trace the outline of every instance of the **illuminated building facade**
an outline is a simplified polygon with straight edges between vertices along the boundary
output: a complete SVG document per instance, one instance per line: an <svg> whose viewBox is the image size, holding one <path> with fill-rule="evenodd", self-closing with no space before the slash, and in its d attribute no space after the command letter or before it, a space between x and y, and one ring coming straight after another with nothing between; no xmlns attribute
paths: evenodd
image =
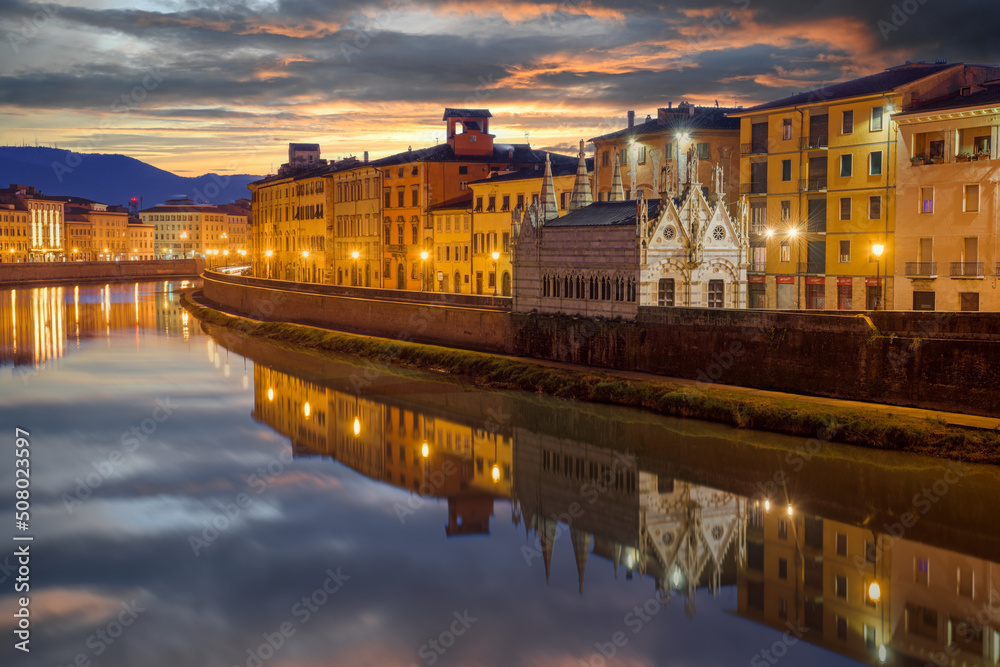
<svg viewBox="0 0 1000 667"><path fill-rule="evenodd" d="M331 250L327 254L327 283L364 287L381 287L382 249L381 219L382 171L366 161L338 167L326 175L326 207L330 214L327 220L327 243Z"/></svg>
<svg viewBox="0 0 1000 667"><path fill-rule="evenodd" d="M231 213L223 207L199 204L187 198L170 200L165 203L137 212L143 224L151 224L155 229L155 259L204 258L212 265L223 264L226 251L232 253L240 249L229 243L229 220ZM125 239L126 230L123 226L122 233Z"/></svg>

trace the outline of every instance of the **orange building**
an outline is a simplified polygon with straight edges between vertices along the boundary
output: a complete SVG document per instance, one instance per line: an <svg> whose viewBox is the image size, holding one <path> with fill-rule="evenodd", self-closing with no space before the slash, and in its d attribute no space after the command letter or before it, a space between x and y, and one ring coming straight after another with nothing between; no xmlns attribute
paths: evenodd
<svg viewBox="0 0 1000 667"><path fill-rule="evenodd" d="M434 248L434 233L431 209L438 204L457 199L466 193L470 182L484 178L494 171L515 171L544 163L544 155L531 149L527 144L497 144L489 130L490 111L483 109L446 109L443 117L446 127L447 143L430 148L411 150L374 161L373 165L381 171L382 183L383 287L409 290L434 289L435 282L430 261Z"/></svg>

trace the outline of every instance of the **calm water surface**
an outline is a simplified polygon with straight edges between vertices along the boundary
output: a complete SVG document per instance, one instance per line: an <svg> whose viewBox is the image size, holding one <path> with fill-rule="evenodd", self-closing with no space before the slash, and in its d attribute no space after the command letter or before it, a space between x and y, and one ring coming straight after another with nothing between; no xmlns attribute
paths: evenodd
<svg viewBox="0 0 1000 667"><path fill-rule="evenodd" d="M442 376L318 359L203 327L177 305L180 281L0 291L0 516L0 559L0 664L142 666L495 665L996 665L1000 656L999 476L996 470L849 448L522 394L478 391ZM31 653L14 650L14 534L32 534L30 571ZM31 529L14 530L14 427L31 432Z"/></svg>

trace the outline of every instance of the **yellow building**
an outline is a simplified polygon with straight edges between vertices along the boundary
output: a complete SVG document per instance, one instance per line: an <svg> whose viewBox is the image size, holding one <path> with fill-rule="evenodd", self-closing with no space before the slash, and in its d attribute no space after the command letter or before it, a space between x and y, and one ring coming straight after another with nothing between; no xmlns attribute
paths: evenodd
<svg viewBox="0 0 1000 667"><path fill-rule="evenodd" d="M120 261L128 259L128 254L132 249L129 245L130 241L128 237L128 214L124 211L108 211L106 205L93 203L85 215L92 225L93 231L92 245L95 259L101 261Z"/></svg>
<svg viewBox="0 0 1000 667"><path fill-rule="evenodd" d="M381 287L380 276L383 255L381 213L382 188L381 183L382 171L366 162L348 162L327 174L326 205L330 213L327 219L327 243L330 250L327 254L326 281L332 284L371 287Z"/></svg>
<svg viewBox="0 0 1000 667"><path fill-rule="evenodd" d="M472 260L471 247L472 192L468 191L464 196L431 207L430 214L434 231L433 266L433 289L438 292L471 293Z"/></svg>
<svg viewBox="0 0 1000 667"><path fill-rule="evenodd" d="M93 225L83 212L67 208L66 212L67 256L68 261L95 261L95 255L93 249L93 236L94 232Z"/></svg>
<svg viewBox="0 0 1000 667"><path fill-rule="evenodd" d="M231 265L242 264L250 261L249 252L251 207L249 199L242 199L232 204L222 205L218 207L225 215L225 226L221 238L222 243L223 263Z"/></svg>
<svg viewBox="0 0 1000 667"><path fill-rule="evenodd" d="M330 181L326 177L330 169L326 162L319 159L319 145L292 143L289 147L289 162L282 165L277 175L270 176L250 184L252 213L250 252L256 277L317 283L327 282L328 259L326 255L328 217L326 190Z"/></svg>
<svg viewBox="0 0 1000 667"><path fill-rule="evenodd" d="M126 255L128 260L150 260L155 259L155 225L143 223L138 219L130 219L127 224L126 235Z"/></svg>
<svg viewBox="0 0 1000 667"><path fill-rule="evenodd" d="M198 204L187 198L172 200L145 210L139 211L138 215L144 224L152 224L155 229L155 259L193 258L198 257L209 259L212 264L216 263L216 252L220 263L223 251L227 249L227 213L219 207L205 204Z"/></svg>
<svg viewBox="0 0 1000 667"><path fill-rule="evenodd" d="M18 197L0 191L0 262L22 262L27 261L30 235L29 214L27 208Z"/></svg>
<svg viewBox="0 0 1000 667"><path fill-rule="evenodd" d="M957 95L923 104L894 116L899 125L896 244L895 265L889 265L896 283L895 298L889 305L900 310L1000 311L1000 296L995 285L1000 269L997 221L1000 208L998 146L1000 130L1000 84L963 88Z"/></svg>
<svg viewBox="0 0 1000 667"><path fill-rule="evenodd" d="M485 179L470 182L468 187L472 190L471 243L471 263L467 267L472 281L463 283L463 292L477 294L511 296L512 274L510 245L512 212L519 209L523 213L528 206L538 205L545 169L539 168L495 175ZM577 159L567 156L551 154L550 158L559 217L568 213L578 163ZM438 249L441 244L435 243L435 262L442 253ZM449 242L445 241L443 245L447 248Z"/></svg>
<svg viewBox="0 0 1000 667"><path fill-rule="evenodd" d="M726 116L737 109L718 107L698 107L682 101L679 105L658 109L656 120L648 116L644 123L634 124L634 112L630 111L627 128L591 139L595 146L594 190L597 201L608 201L613 183L613 174L616 161L620 163L625 199L661 197L661 193L670 192L677 196L680 190L679 180L685 172L689 151L699 159L697 181L709 185L713 167L717 164L724 169L725 191L733 198L727 204L735 202L739 179L739 120Z"/></svg>
<svg viewBox="0 0 1000 667"><path fill-rule="evenodd" d="M750 199L751 251L748 303L750 307L870 310L892 301L893 283L878 276L884 266L892 267L895 260L894 232L896 169L896 128L889 115L897 109L908 109L920 101L952 93L978 80L997 77L997 69L978 66L915 63L749 108L730 115L740 119L740 191Z"/></svg>

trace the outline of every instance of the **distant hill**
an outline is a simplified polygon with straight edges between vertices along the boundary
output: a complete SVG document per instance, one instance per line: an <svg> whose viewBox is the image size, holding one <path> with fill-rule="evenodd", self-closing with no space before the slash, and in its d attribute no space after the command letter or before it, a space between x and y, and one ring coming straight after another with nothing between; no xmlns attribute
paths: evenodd
<svg viewBox="0 0 1000 667"><path fill-rule="evenodd" d="M78 196L113 205L124 205L133 197L141 197L143 207L150 207L180 195L186 195L193 199L214 204L227 203L250 196L246 185L262 177L253 175L225 175L207 174L196 177L183 177L155 167L136 159L116 154L86 154L45 147L0 147L0 187L5 188L14 183L36 186L46 195Z"/></svg>

